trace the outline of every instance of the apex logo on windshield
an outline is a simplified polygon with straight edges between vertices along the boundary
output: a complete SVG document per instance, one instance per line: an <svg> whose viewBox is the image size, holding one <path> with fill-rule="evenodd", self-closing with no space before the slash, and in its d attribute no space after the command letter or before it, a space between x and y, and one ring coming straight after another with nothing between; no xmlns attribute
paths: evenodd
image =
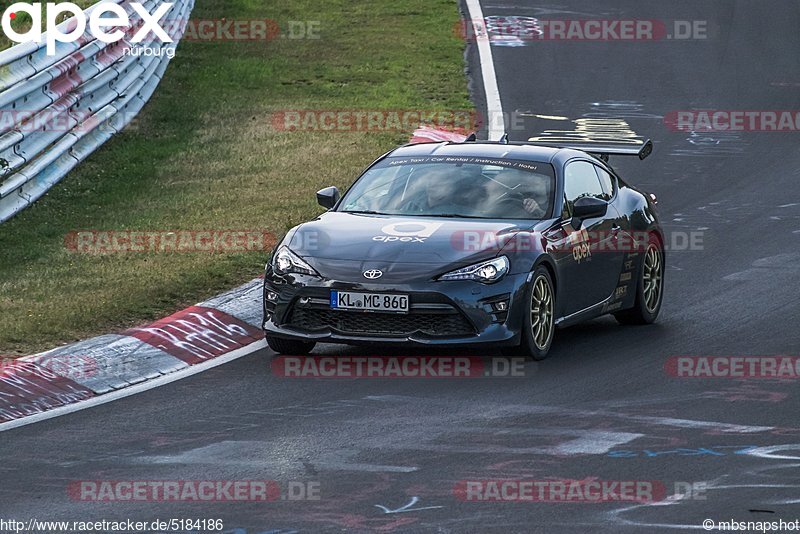
<svg viewBox="0 0 800 534"><path fill-rule="evenodd" d="M371 240L385 243L396 242L404 242L423 243L441 227L443 223L402 222L394 223L384 226L381 230L385 235L374 236Z"/></svg>
<svg viewBox="0 0 800 534"><path fill-rule="evenodd" d="M90 33L97 39L105 43L114 43L124 38L126 29L130 23L129 15L124 8L114 2L102 2L94 8L89 16L77 5L71 2L48 2L46 12L46 33L42 33L42 3L17 2L8 7L2 14L1 23L3 31L10 40L17 43L33 42L40 43L46 40L47 46L47 55L55 55L56 42L69 43L77 41L85 32L88 21ZM169 12L174 3L162 3L152 14L138 1L130 4L135 13L141 18L141 26L130 42L139 43L152 31L162 42L171 43L172 39L160 24L160 19ZM27 13L31 19L31 29L21 34L12 28L11 23L19 13ZM65 14L74 22L67 25L67 33L60 30L58 20ZM107 33L106 28L118 28Z"/></svg>

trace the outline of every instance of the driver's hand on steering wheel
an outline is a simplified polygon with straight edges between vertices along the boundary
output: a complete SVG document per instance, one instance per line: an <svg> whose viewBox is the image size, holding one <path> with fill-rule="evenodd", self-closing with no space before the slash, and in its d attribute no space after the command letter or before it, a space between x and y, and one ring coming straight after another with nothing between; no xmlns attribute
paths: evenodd
<svg viewBox="0 0 800 534"><path fill-rule="evenodd" d="M525 198L523 201L523 206L526 211L531 214L541 211L541 208L537 202L532 198Z"/></svg>

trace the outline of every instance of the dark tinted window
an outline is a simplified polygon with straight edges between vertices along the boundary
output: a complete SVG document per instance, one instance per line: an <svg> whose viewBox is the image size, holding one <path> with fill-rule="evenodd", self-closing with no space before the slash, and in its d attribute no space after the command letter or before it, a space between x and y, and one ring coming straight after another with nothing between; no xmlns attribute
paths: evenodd
<svg viewBox="0 0 800 534"><path fill-rule="evenodd" d="M338 211L352 212L365 211L389 215L464 217L495 219L541 219L551 216L556 171L549 163L466 156L420 156L386 158L364 173L346 194Z"/></svg>
<svg viewBox="0 0 800 534"><path fill-rule="evenodd" d="M604 195L604 200L609 200L613 197L614 193L614 183L613 178L607 171L600 167L595 166L601 185Z"/></svg>
<svg viewBox="0 0 800 534"><path fill-rule="evenodd" d="M573 203L580 198L587 197L594 197L606 200L606 197L595 170L595 166L588 162L578 161L567 164L565 171L565 216L571 217Z"/></svg>

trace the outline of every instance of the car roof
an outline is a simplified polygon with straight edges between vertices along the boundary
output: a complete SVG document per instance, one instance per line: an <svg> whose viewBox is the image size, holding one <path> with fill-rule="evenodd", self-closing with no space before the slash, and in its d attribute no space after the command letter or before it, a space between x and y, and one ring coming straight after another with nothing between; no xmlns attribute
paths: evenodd
<svg viewBox="0 0 800 534"><path fill-rule="evenodd" d="M453 142L438 142L411 144L400 147L387 154L387 157L409 157L444 156L480 157L532 161L552 163L556 161L565 161L577 157L596 159L587 153L578 150L528 144L505 144L493 142L478 142L457 143Z"/></svg>

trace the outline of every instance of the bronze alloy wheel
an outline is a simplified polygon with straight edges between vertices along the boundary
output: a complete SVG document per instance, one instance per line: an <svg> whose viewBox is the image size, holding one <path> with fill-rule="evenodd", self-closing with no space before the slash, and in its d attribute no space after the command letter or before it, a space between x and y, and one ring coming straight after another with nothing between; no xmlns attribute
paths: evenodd
<svg viewBox="0 0 800 534"><path fill-rule="evenodd" d="M662 288L662 259L661 252L657 246L651 244L648 249L644 261L644 270L643 274L644 288L644 297L646 309L650 313L654 313L658 306L661 298Z"/></svg>
<svg viewBox="0 0 800 534"><path fill-rule="evenodd" d="M549 284L546 278L540 274L537 277L534 283L531 301L531 336L537 348L544 351L548 346L553 330L553 323L554 319L553 308L553 295Z"/></svg>

